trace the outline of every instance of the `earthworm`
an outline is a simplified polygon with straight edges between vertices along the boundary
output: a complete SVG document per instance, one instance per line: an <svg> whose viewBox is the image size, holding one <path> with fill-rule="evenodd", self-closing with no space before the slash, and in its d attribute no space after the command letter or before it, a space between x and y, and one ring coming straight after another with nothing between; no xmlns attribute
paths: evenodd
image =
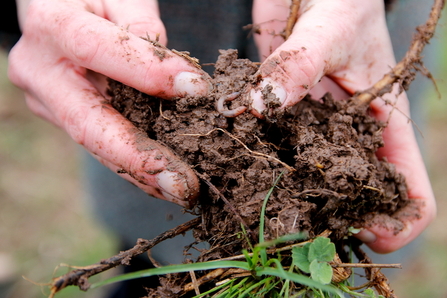
<svg viewBox="0 0 447 298"><path fill-rule="evenodd" d="M228 101L231 101L237 98L240 94L240 92L236 92L220 97L217 102L217 111L221 114L226 117L231 117L229 118L235 117L243 113L247 110L247 106L241 106L231 110L228 110L224 108L224 103Z"/></svg>

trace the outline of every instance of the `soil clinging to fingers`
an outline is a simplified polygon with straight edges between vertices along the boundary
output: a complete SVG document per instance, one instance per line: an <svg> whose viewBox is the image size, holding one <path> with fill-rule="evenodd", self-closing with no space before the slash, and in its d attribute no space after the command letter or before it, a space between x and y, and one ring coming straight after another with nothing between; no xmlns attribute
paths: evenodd
<svg viewBox="0 0 447 298"><path fill-rule="evenodd" d="M239 98L223 102L225 111L242 111L245 104L243 96L246 87L259 82L257 75L258 65L246 59L238 59L236 50L223 50L215 65L213 80L214 91L207 97L184 98L176 101L168 101L153 97L114 81L110 81L111 104L120 112L147 135L170 148L196 171L202 181L198 210L202 217L202 224L195 231L196 240L209 242L211 248L200 255L200 261L222 258L240 253L240 249L248 247L246 239L240 236L241 225L246 225L247 231L258 232L262 203L278 175L283 173L275 190L268 199L265 218L265 239L273 239L282 235L304 231L312 237L328 229L333 241L339 241L349 234L350 227L360 228L374 224L377 218L381 218L381 224L392 227L397 234L403 227L400 210L410 206L404 177L396 171L393 165L376 157L375 152L383 145L382 132L385 125L369 115L369 107L350 100L337 102L328 94L317 100L307 97L295 106L280 113L270 113L265 120L261 120L246 112L232 118L228 118L216 109L216 104L222 97L238 92L242 94ZM270 111L275 111L275 97L267 86L263 91ZM405 213L406 217L417 218L417 208L413 208L414 213Z"/></svg>

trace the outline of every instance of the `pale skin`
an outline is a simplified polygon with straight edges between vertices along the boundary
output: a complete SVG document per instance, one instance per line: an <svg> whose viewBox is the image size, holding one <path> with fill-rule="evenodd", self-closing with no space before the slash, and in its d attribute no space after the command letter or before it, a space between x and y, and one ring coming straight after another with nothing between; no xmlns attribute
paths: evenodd
<svg viewBox="0 0 447 298"><path fill-rule="evenodd" d="M198 193L198 180L189 166L180 162L170 150L139 134L131 124L107 104L104 97L104 77L112 78L146 93L168 99L187 95L206 95L210 89L207 75L182 58L168 52L168 57L162 60L155 54L154 46L139 37L158 37L161 44L167 45L167 37L159 15L157 2L153 0L134 0L130 1L110 0L99 1L89 0L18 0L18 5L23 37L10 53L9 78L25 91L27 103L33 112L60 127L105 165L114 171L124 172L121 176L155 197L171 201L185 207L191 207ZM265 109L259 94L262 87L268 84L274 86L274 91L284 107L293 105L310 92L317 97L330 90L338 99L346 98L357 90L366 89L383 76L395 63L384 17L383 1L333 0L301 1L300 16L287 42L271 33L283 31L290 3L285 0L254 0L253 23L260 24L261 34L255 37L263 64L259 71L264 79L244 96L250 96L253 114L260 115ZM406 228L396 236L391 230L376 226L363 230L358 236L376 252L387 253L398 249L407 244L420 234L435 217L436 208L434 197L423 161L414 137L412 125L408 118L408 101L405 94L386 96L398 108L389 116L393 107L378 98L372 105L375 116L390 123L384 133L385 145L378 154L387 157L406 177L409 187L409 197L422 203L420 219L406 223Z"/></svg>

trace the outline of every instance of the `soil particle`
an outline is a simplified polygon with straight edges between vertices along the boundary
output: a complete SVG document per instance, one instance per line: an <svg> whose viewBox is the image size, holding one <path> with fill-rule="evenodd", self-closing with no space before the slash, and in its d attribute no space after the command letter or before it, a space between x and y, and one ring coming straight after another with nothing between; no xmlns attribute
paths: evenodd
<svg viewBox="0 0 447 298"><path fill-rule="evenodd" d="M393 165L377 158L375 153L383 144L381 133L385 125L370 116L369 108L352 101L336 101L328 94L317 100L306 97L294 107L275 116L275 121L261 120L248 113L244 113L234 118L227 118L216 111L215 102L223 96L236 92L243 94L247 87L259 81L255 74L258 70L257 65L246 59L238 59L236 50L222 51L216 63L213 80L214 92L207 97L184 98L176 101L165 101L139 92L118 82L110 81L111 104L135 125L149 136L168 147L218 189L232 207L222 201L218 194L202 182L199 208L204 224L194 232L199 241L209 241L211 250L203 253L199 260L208 260L236 254L247 245L245 240L236 236L241 230L240 216L252 231L258 230L262 201L280 173L284 173L267 203L265 237L271 239L286 234L304 231L312 237L327 229L331 230L333 240L338 241L347 235L349 227L363 227L371 225L373 218L380 218L379 222L397 233L402 227L398 211L409 205L404 177L396 171ZM270 108L276 109L278 100L266 87L264 96L271 104ZM242 101L237 99L229 103L232 109L242 105ZM419 209L415 209L404 217L416 218Z"/></svg>

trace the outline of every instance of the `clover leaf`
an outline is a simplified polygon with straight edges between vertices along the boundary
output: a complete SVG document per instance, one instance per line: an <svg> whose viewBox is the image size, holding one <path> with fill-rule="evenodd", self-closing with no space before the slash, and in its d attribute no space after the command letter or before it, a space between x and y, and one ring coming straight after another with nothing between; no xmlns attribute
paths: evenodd
<svg viewBox="0 0 447 298"><path fill-rule="evenodd" d="M332 276L332 268L328 262L332 261L335 255L335 245L331 242L329 238L322 237L318 237L312 242L308 243L301 247L295 247L292 251L293 264L305 273L310 273L312 279L326 285L331 282Z"/></svg>

